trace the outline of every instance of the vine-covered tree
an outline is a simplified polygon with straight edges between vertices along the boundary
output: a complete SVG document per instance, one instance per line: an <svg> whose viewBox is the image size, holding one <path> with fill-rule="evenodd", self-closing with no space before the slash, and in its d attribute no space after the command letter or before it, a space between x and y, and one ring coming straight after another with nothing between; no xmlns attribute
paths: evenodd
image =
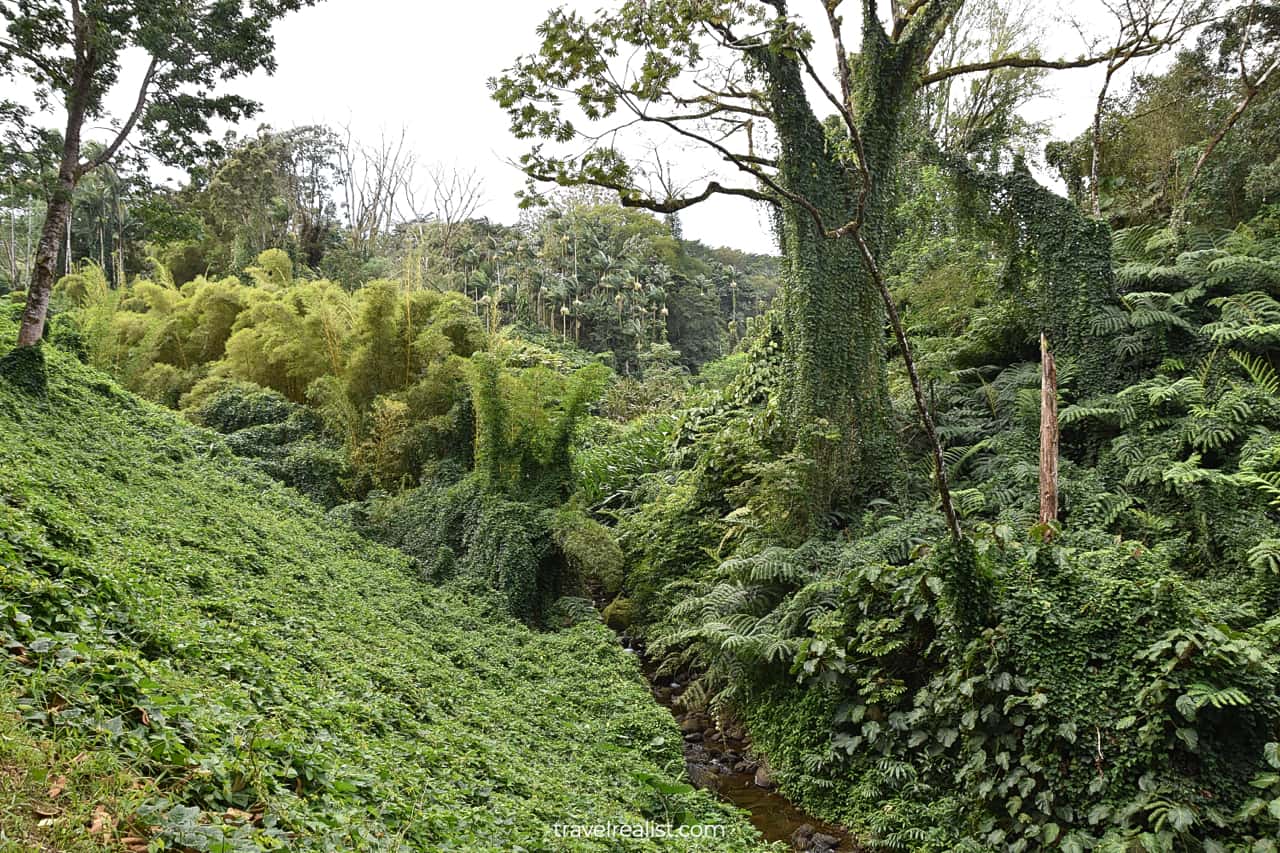
<svg viewBox="0 0 1280 853"><path fill-rule="evenodd" d="M18 338L19 346L35 345L43 332L61 239L70 215L72 195L79 181L92 170L111 161L137 128L150 152L166 162L188 163L199 149L196 139L209 131L210 118L231 120L254 113L257 104L242 97L215 91L227 80L259 70L274 70L271 23L283 14L309 4L314 0L256 0L247 4L203 0L138 3L119 0L0 0L4 29L0 39L0 73L31 90L40 108L66 111L56 183L48 201ZM86 157L82 144L86 122L108 120L105 98L120 80L125 53L138 50L147 57L132 110L117 123L113 135L105 146ZM30 122L29 110L1 101L0 118Z"/></svg>
<svg viewBox="0 0 1280 853"><path fill-rule="evenodd" d="M814 462L810 489L812 518L853 495L881 490L888 479L890 433L883 346L886 311L895 312L876 263L888 249L895 169L903 153L902 133L919 90L960 76L1009 68L1068 68L1097 65L1147 39L1154 30L1136 27L1130 39L1096 55L1059 59L1011 53L939 69L930 61L966 0L895 1L886 20L875 0L862 1L859 53L847 52L841 0L824 0L820 21L835 49L834 63L816 58L814 36L785 0L634 0L590 18L565 10L554 11L539 30L543 43L538 53L522 58L490 84L517 137L540 140L520 160L532 180L605 187L617 191L623 203L670 215L717 195L745 198L777 206L784 261L783 331L787 358L781 405L797 450ZM677 195L662 171L628 159L619 136L641 127L650 127L676 142L691 143L727 163L742 180L713 177ZM930 434L928 408L915 381L918 410ZM935 441L935 466L944 489L945 475ZM895 320L899 346L908 344ZM827 103L814 105L811 92Z"/></svg>

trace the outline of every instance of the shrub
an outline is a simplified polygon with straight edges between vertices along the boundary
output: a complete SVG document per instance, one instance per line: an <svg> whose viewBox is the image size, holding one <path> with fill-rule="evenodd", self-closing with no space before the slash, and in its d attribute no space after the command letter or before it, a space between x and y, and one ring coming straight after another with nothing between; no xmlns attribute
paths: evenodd
<svg viewBox="0 0 1280 853"><path fill-rule="evenodd" d="M604 610L602 615L606 625L617 631L626 631L631 625L634 614L634 608L629 598L619 597L609 603Z"/></svg>
<svg viewBox="0 0 1280 853"><path fill-rule="evenodd" d="M611 531L603 525L576 509L566 508L557 512L554 517L553 537L562 554L569 569L589 584L598 588L607 596L612 597L620 591L623 581L624 557Z"/></svg>
<svg viewBox="0 0 1280 853"><path fill-rule="evenodd" d="M469 579L501 594L510 612L534 623L543 619L550 605L561 596L580 594L582 585L568 572L552 538L553 511L490 492L484 479L473 475L451 485L428 483L395 496L369 497L365 532L379 541L390 544L414 558L427 574L439 578L456 577ZM346 511L347 517L358 516L360 511Z"/></svg>

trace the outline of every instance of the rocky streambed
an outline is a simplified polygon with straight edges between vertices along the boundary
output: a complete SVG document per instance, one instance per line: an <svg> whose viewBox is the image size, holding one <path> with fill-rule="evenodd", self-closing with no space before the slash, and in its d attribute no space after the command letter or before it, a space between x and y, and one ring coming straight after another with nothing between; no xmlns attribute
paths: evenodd
<svg viewBox="0 0 1280 853"><path fill-rule="evenodd" d="M749 813L751 823L760 831L766 841L789 843L794 850L812 853L849 853L862 850L846 830L808 815L778 793L767 761L754 755L747 732L739 723L729 723L721 727L707 715L684 709L679 699L686 688L676 679L656 674L639 649L632 647L624 637L624 646L640 655L654 698L675 716L683 736L683 748L687 774L693 785L708 790Z"/></svg>

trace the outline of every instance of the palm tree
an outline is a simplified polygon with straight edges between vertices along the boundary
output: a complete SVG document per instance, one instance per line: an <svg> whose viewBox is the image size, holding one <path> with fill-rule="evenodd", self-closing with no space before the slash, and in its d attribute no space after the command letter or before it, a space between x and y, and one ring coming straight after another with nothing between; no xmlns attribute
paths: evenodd
<svg viewBox="0 0 1280 853"><path fill-rule="evenodd" d="M731 279L729 285L731 296L731 316L730 325L733 342L736 347L738 337L736 297L737 299L737 283L735 279Z"/></svg>

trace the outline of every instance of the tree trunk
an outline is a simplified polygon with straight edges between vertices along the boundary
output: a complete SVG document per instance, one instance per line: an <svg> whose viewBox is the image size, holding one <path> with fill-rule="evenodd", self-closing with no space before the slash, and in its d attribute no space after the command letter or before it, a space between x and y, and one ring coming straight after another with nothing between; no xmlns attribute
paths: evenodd
<svg viewBox="0 0 1280 853"><path fill-rule="evenodd" d="M64 228L69 230L74 189L81 175L80 154L82 128L84 123L93 63L93 51L85 52L85 24L76 13L76 58L72 73L72 85L67 98L67 121L57 181L49 200L33 267L31 281L16 343L20 347L34 346L42 339L51 292L56 278L58 254ZM68 265L70 261L69 232L68 234Z"/></svg>
<svg viewBox="0 0 1280 853"><path fill-rule="evenodd" d="M882 493L890 480L893 436L888 421L889 402L884 355L884 305L852 239L832 239L820 231L810 212L793 202L783 202L779 226L784 261L781 312L786 374L781 385L781 401L797 452L813 462L808 485L808 524L816 526L830 509ZM769 74L769 93L779 138L779 181L788 190L813 202L831 227L850 221L857 209L858 192L847 168L833 159L826 133L805 99L804 81L796 64L781 57L766 56L761 59ZM878 192L869 202L869 220L883 211L878 205L888 194ZM880 249L879 232L867 235L876 249ZM891 150L894 140L883 140Z"/></svg>
<svg viewBox="0 0 1280 853"><path fill-rule="evenodd" d="M60 176L58 186L48 204L45 220L37 247L26 306L22 315L17 344L21 347L36 345L43 336L49 301L53 285L57 276L57 264L64 232L70 216L71 198L74 184Z"/></svg>
<svg viewBox="0 0 1280 853"><path fill-rule="evenodd" d="M1046 336L1042 333L1040 338L1042 367L1039 479L1039 522L1046 525L1058 519L1058 477L1059 431L1057 404L1057 381L1055 360L1049 348Z"/></svg>
<svg viewBox="0 0 1280 853"><path fill-rule="evenodd" d="M1098 93L1091 129L1091 158L1089 191L1090 195L1090 204L1093 216L1097 217L1101 215L1100 185L1102 148L1102 122L1106 99L1114 69L1109 62L1103 84Z"/></svg>
<svg viewBox="0 0 1280 853"><path fill-rule="evenodd" d="M10 226L10 232L6 258L9 268L10 286L16 289L19 276L19 272L17 256L18 249L17 245L15 215L11 208L9 212Z"/></svg>

